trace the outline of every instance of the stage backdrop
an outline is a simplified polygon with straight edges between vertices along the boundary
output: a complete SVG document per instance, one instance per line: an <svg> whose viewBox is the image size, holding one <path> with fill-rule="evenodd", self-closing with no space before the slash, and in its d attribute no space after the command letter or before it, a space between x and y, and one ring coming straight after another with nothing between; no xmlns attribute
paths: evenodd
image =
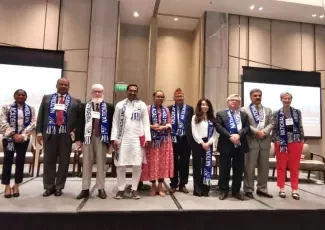
<svg viewBox="0 0 325 230"><path fill-rule="evenodd" d="M8 104L13 102L13 94L18 89L24 89L28 94L27 102L29 105L34 106L37 114L43 95L56 92L56 82L61 77L64 63L64 51L55 51L25 48L4 46L0 46L0 105Z"/></svg>
<svg viewBox="0 0 325 230"><path fill-rule="evenodd" d="M242 91L243 105L247 106L251 103L249 93L251 89L257 88L261 89L263 93L262 98L262 104L272 109L272 111L277 110L282 107L282 103L280 99L280 94L283 92L288 92L293 95L292 106L302 111L302 120L306 138L307 137L316 138L322 138L321 99L321 77L319 72L309 72L285 70L250 67L243 67L242 86Z"/></svg>

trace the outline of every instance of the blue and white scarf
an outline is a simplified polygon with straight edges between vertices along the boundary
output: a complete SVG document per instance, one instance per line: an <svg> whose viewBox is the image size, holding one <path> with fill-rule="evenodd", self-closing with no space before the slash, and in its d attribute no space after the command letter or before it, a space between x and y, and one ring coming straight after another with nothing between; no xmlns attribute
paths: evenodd
<svg viewBox="0 0 325 230"><path fill-rule="evenodd" d="M108 144L109 144L110 139L108 131L109 130L108 117L107 107L106 103L103 101L99 104L100 122L100 138L103 143ZM91 136L93 127L92 126L92 110L93 112L92 105L92 101L90 101L86 104L85 113L85 123L84 142L86 144L90 144L91 142Z"/></svg>
<svg viewBox="0 0 325 230"><path fill-rule="evenodd" d="M258 130L262 130L264 128L265 124L265 112L264 108L261 108L260 111L257 111L256 106L254 104L250 104L250 106L249 107L254 120Z"/></svg>
<svg viewBox="0 0 325 230"><path fill-rule="evenodd" d="M59 98L57 93L55 93L51 96L48 109L48 115L49 113L48 120L48 124L46 132L48 134L56 134L56 113L55 106L58 102ZM65 97L65 101L64 116L63 123L59 128L59 133L66 133L67 129L67 112L71 104L71 96L68 94L67 93Z"/></svg>
<svg viewBox="0 0 325 230"><path fill-rule="evenodd" d="M162 114L159 122L159 118L157 109L155 105L151 105L150 110L150 121L151 125L157 125L155 124L162 125L166 125L167 123L168 117L168 113L165 107L162 106L161 109ZM165 130L158 132L154 130L151 130L152 144L152 146L153 148L160 147L161 143L167 140L168 134L167 130Z"/></svg>
<svg viewBox="0 0 325 230"><path fill-rule="evenodd" d="M24 129L22 130L19 133L18 126L18 105L15 103L11 105L8 111L8 122L10 126L10 127L14 128L15 132L15 134L19 134L23 132L23 130L30 125L32 117L32 111L30 106L26 104L23 104L23 117ZM14 140L12 136L8 138L8 143L7 150L10 151L15 151L14 144Z"/></svg>
<svg viewBox="0 0 325 230"><path fill-rule="evenodd" d="M240 112L236 113L236 117L234 117L232 112L228 109L226 110L228 117L228 124L229 130L231 134L238 134L239 132L238 127L240 123L241 125L241 119ZM235 148L239 147L240 146L240 142L239 144L235 144Z"/></svg>
<svg viewBox="0 0 325 230"><path fill-rule="evenodd" d="M286 128L286 121L283 108L281 108L278 112L278 122L280 142L280 152L287 152L288 148L287 149L288 140ZM293 120L293 141L295 142L299 142L301 141L299 127L299 118L298 111L295 109L291 107L290 108L291 116Z"/></svg>
<svg viewBox="0 0 325 230"><path fill-rule="evenodd" d="M172 110L171 117L172 133L171 131L172 139L172 140L175 144L177 141L177 136L181 136L185 135L185 120L187 116L187 108L186 104L184 104L181 111L180 110L179 120L177 114L178 110L177 105L173 105Z"/></svg>
<svg viewBox="0 0 325 230"><path fill-rule="evenodd" d="M212 173L212 158L213 146L211 145L206 153L204 169L203 174L203 184L206 185L210 186L211 177ZM213 136L214 130L214 126L213 124L209 119L208 124L208 141Z"/></svg>
<svg viewBox="0 0 325 230"><path fill-rule="evenodd" d="M121 111L120 109L119 122L118 133L118 137L117 139L121 142L122 142L122 138L124 133L124 129L126 116L125 115L127 103L130 101L127 99L125 99L125 101L123 105ZM138 99L132 102L134 102L133 112L132 110L131 120L135 121L139 121L143 118L141 112L141 104L139 100ZM117 162L119 159L119 151L115 151L115 158Z"/></svg>

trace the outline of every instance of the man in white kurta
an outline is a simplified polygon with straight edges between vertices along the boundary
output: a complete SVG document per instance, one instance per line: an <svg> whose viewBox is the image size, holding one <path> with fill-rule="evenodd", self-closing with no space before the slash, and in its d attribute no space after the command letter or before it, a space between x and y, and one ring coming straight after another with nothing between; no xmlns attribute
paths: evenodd
<svg viewBox="0 0 325 230"><path fill-rule="evenodd" d="M117 103L114 114L112 128L111 139L115 153L114 162L116 166L118 191L115 197L117 199L123 199L126 183L126 166L132 166L132 196L135 200L140 198L137 189L141 174L141 166L144 161L145 163L145 146L151 141L150 124L148 111L145 103L137 99L138 88L137 85L129 85L127 88L127 98Z"/></svg>

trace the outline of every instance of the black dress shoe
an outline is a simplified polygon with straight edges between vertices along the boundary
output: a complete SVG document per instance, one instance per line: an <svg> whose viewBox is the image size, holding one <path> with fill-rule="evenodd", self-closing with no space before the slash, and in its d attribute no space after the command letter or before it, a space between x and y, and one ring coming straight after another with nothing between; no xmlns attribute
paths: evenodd
<svg viewBox="0 0 325 230"><path fill-rule="evenodd" d="M246 192L245 195L246 196L252 199L254 199L254 196L252 192Z"/></svg>
<svg viewBox="0 0 325 230"><path fill-rule="evenodd" d="M194 196L201 197L202 196L202 192L198 191L194 191L193 194Z"/></svg>
<svg viewBox="0 0 325 230"><path fill-rule="evenodd" d="M53 194L54 194L55 190L53 189L46 189L44 193L43 192L43 197L47 197Z"/></svg>
<svg viewBox="0 0 325 230"><path fill-rule="evenodd" d="M89 189L87 190L82 190L76 198L77 199L79 200L80 199L88 198L90 194L89 193Z"/></svg>
<svg viewBox="0 0 325 230"><path fill-rule="evenodd" d="M62 196L62 194L63 194L61 189L57 189L54 194L56 196Z"/></svg>
<svg viewBox="0 0 325 230"><path fill-rule="evenodd" d="M273 198L273 195L270 194L266 192L260 191L262 190L257 190L256 193L257 195L269 198Z"/></svg>
<svg viewBox="0 0 325 230"><path fill-rule="evenodd" d="M244 199L244 198L243 194L239 193L234 193L236 194L232 194L232 198L233 197L239 200L243 201Z"/></svg>
<svg viewBox="0 0 325 230"><path fill-rule="evenodd" d="M189 193L189 192L185 186L180 186L179 189L179 191L185 193Z"/></svg>
<svg viewBox="0 0 325 230"><path fill-rule="evenodd" d="M222 192L219 196L219 200L223 200L227 199L228 195L228 193L226 192Z"/></svg>
<svg viewBox="0 0 325 230"><path fill-rule="evenodd" d="M106 199L107 197L107 195L104 189L99 189L98 191L98 195L97 196L102 199Z"/></svg>

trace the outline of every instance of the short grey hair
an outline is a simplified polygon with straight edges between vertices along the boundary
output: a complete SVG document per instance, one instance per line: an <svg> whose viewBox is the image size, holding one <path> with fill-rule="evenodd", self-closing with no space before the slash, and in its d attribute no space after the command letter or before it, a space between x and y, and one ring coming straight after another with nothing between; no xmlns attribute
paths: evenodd
<svg viewBox="0 0 325 230"><path fill-rule="evenodd" d="M92 86L92 90L97 89L99 89L104 90L104 89L103 85L99 84L95 84L93 85Z"/></svg>
<svg viewBox="0 0 325 230"><path fill-rule="evenodd" d="M280 99L282 100L284 96L290 96L292 100L293 97L291 93L288 92L284 92L280 94Z"/></svg>
<svg viewBox="0 0 325 230"><path fill-rule="evenodd" d="M255 88L251 90L250 91L250 95L251 97L253 93L257 92L261 93L262 96L262 91L260 89L256 88Z"/></svg>
<svg viewBox="0 0 325 230"><path fill-rule="evenodd" d="M228 96L227 101L227 102L231 100L236 99L240 101L241 101L241 96L240 98L239 94L232 94Z"/></svg>

